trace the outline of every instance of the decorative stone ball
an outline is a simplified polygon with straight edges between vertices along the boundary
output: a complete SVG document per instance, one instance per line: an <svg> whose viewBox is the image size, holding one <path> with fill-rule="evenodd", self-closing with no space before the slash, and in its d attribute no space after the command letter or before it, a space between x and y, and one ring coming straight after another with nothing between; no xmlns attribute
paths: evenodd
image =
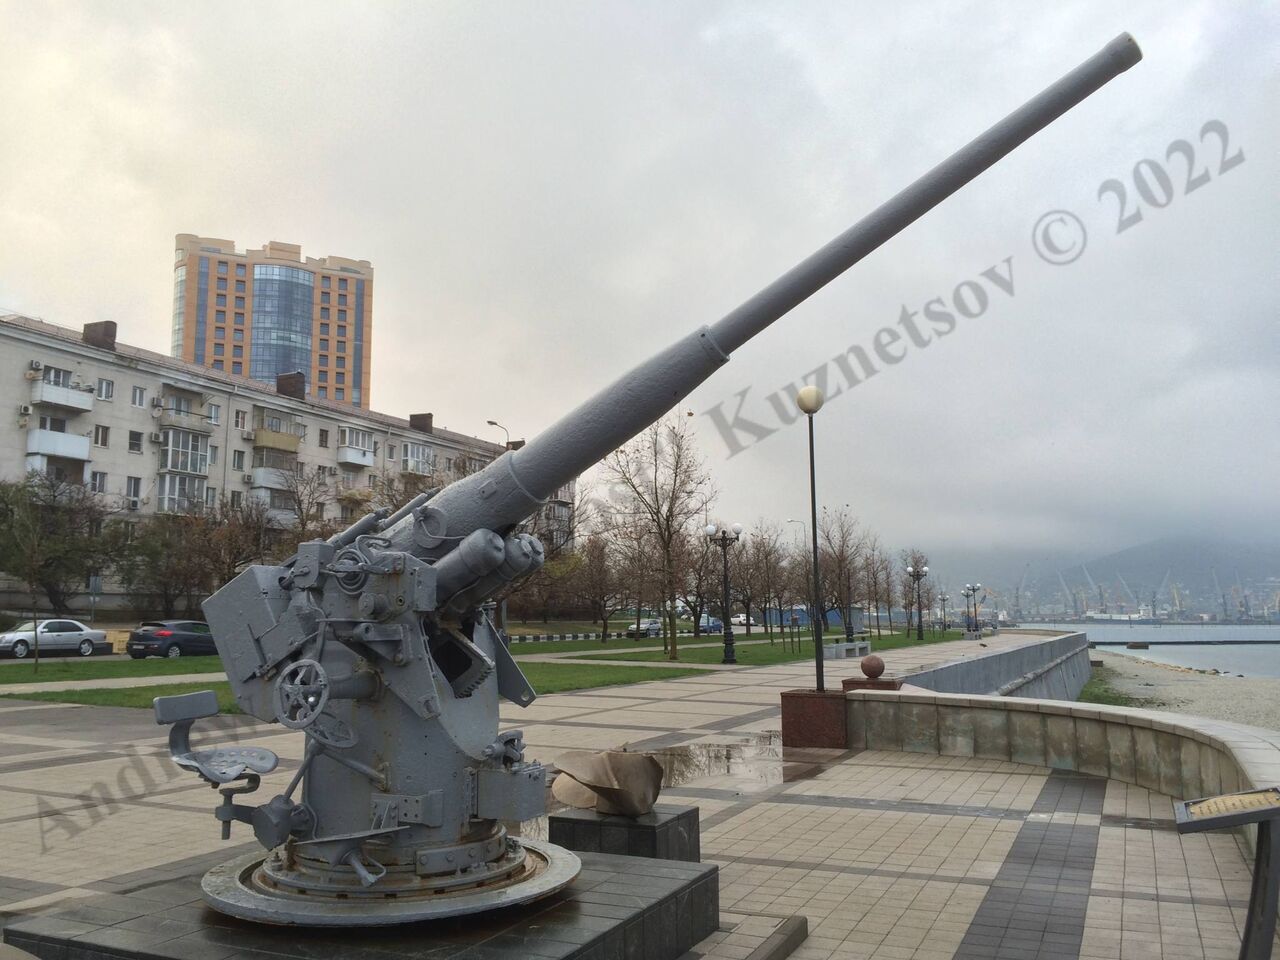
<svg viewBox="0 0 1280 960"><path fill-rule="evenodd" d="M862 658L860 664L863 674L869 679L878 679L884 672L885 668L885 664L881 657L875 654L871 654Z"/></svg>

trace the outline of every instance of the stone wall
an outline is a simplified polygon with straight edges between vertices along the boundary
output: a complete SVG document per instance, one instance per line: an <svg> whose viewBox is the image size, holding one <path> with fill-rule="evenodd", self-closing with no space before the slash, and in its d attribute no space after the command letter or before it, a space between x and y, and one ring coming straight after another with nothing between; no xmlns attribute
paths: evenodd
<svg viewBox="0 0 1280 960"><path fill-rule="evenodd" d="M1082 633L1074 633L1007 650L1000 650L938 666L902 678L911 685L942 693L973 694L997 694L1013 697L1034 697L1074 700L1087 682L1090 672L1087 637Z"/></svg>

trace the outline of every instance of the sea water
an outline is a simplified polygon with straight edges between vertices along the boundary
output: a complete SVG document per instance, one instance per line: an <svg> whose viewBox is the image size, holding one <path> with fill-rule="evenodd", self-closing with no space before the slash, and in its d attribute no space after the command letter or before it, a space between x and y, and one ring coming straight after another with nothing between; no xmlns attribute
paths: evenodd
<svg viewBox="0 0 1280 960"><path fill-rule="evenodd" d="M1138 625L1079 623L1045 625L1084 632L1091 641L1146 642L1153 643L1148 649L1129 650L1122 646L1105 646L1098 649L1148 660L1203 670L1216 669L1223 673L1253 677L1280 678L1280 625ZM1041 627L1039 623L1027 627Z"/></svg>

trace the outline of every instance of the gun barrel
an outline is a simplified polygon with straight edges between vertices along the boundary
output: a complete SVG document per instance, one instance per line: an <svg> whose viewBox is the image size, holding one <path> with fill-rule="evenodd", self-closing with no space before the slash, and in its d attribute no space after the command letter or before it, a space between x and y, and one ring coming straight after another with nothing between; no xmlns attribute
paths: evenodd
<svg viewBox="0 0 1280 960"><path fill-rule="evenodd" d="M1139 61L1143 54L1127 32L1002 120L710 327L703 327L645 361L544 431L521 449L505 454L480 472L450 485L432 500L432 506L446 514L449 544L481 527L504 532L532 514L558 489L661 417L728 360L730 354L1068 110ZM396 527L400 536L407 537L406 520Z"/></svg>

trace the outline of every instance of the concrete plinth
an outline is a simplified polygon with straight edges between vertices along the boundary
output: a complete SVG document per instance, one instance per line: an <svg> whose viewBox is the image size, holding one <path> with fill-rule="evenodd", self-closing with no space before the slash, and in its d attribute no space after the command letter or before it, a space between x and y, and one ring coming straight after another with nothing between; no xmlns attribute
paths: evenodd
<svg viewBox="0 0 1280 960"><path fill-rule="evenodd" d="M676 959L718 928L718 867L711 865L584 853L581 872L568 888L531 903L470 916L372 929L310 928L270 925L238 920L212 910L201 900L199 875L153 884L127 892L82 900L63 912L13 920L4 930L4 942L44 960L198 960L202 958L259 957L275 960L313 960L318 957L412 960L428 956L436 960L470 957L553 960L592 957Z"/></svg>
<svg viewBox="0 0 1280 960"><path fill-rule="evenodd" d="M893 678L878 678L874 679L863 677L853 677L841 680L842 691L859 690L888 690L895 691L901 689L904 680Z"/></svg>
<svg viewBox="0 0 1280 960"><path fill-rule="evenodd" d="M699 811L697 807L668 804L656 804L652 812L635 818L602 814L592 810L568 809L549 816L549 838L551 843L576 852L619 854L629 856L695 862L700 862Z"/></svg>
<svg viewBox="0 0 1280 960"><path fill-rule="evenodd" d="M781 716L782 742L784 747L801 747L845 749L847 742L844 692L836 690L823 691L796 689L781 692Z"/></svg>

